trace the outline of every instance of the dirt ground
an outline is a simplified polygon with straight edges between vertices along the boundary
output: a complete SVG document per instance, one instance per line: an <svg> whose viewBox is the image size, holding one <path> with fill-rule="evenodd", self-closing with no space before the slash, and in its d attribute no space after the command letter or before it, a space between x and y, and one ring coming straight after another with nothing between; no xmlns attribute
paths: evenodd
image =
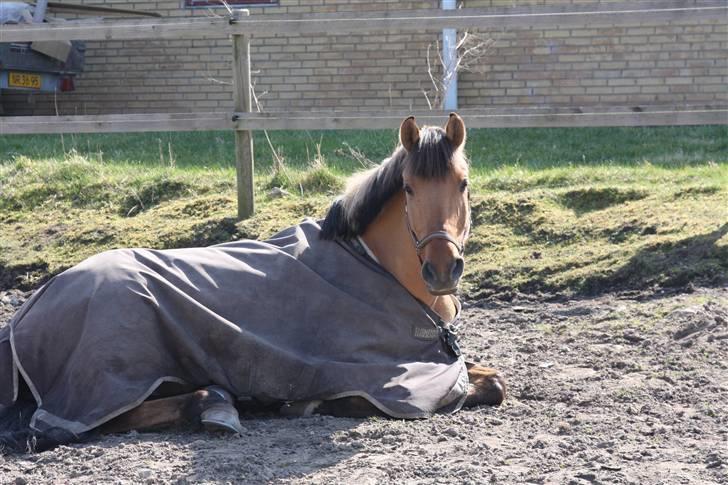
<svg viewBox="0 0 728 485"><path fill-rule="evenodd" d="M510 395L502 407L473 409L420 421L340 419L325 417L290 419L268 416L248 416L244 418L245 435L237 437L186 431L129 434L112 436L35 455L0 457L0 483L253 483L257 482L298 483L635 483L728 483L728 289L698 289L682 294L612 295L561 302L527 301L465 306L462 345L470 359L499 368L509 381ZM13 291L0 293L0 325L4 325L27 294Z"/></svg>

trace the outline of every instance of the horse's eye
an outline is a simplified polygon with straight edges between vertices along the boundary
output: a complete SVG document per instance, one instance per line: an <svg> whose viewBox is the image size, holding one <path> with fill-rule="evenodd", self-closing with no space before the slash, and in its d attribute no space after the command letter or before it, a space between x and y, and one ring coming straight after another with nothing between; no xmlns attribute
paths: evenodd
<svg viewBox="0 0 728 485"><path fill-rule="evenodd" d="M409 195L413 195L413 189L408 185L404 185L404 191Z"/></svg>
<svg viewBox="0 0 728 485"><path fill-rule="evenodd" d="M462 181L460 185L460 191L463 192L467 189L468 185L468 180L466 179Z"/></svg>

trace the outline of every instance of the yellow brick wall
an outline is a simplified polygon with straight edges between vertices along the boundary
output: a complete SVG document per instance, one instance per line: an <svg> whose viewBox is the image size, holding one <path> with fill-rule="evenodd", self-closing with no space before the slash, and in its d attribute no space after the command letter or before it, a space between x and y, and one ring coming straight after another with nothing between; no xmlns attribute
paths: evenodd
<svg viewBox="0 0 728 485"><path fill-rule="evenodd" d="M727 18L719 18L699 23L637 23L624 27L584 27L553 30L524 30L480 33L495 40L493 48L475 72L461 73L460 103L470 106L474 101L481 105L550 106L726 104L728 100L728 51ZM466 0L467 7L486 7L534 4L543 5L570 4L625 3L619 0L521 0L517 2L504 0ZM686 7L692 1L685 0Z"/></svg>
<svg viewBox="0 0 728 485"><path fill-rule="evenodd" d="M689 24L646 23L616 28L567 28L554 30L516 29L476 33L485 39L492 39L493 46L470 70L459 75L459 107L687 104L725 104L728 100L728 35L726 18L717 18L712 21ZM256 92L265 110L348 108L427 108L424 92L433 89L427 73L426 48L440 38L437 32L412 33L357 35L286 35L256 36L252 42L252 66ZM229 40L219 40L138 41L88 42L86 70L76 81L76 92L53 95L1 95L5 114L77 114L202 111L231 111L231 48ZM440 1L280 0L278 7L251 8L251 15L438 8ZM160 12L166 17L210 16L210 10L181 8L182 0L135 2L120 0L83 0L83 3ZM465 7L498 7L533 4L543 5L600 3L596 0L464 0Z"/></svg>

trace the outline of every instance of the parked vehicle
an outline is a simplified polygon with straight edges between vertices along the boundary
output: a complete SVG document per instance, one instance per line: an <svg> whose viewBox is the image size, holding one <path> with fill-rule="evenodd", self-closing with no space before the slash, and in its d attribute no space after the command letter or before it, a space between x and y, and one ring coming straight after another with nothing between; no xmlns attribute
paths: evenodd
<svg viewBox="0 0 728 485"><path fill-rule="evenodd" d="M8 43L0 43L0 89L47 92L70 91L74 89L73 77L82 71L84 62L85 44L81 42L52 41L42 42ZM23 2L0 2L0 26L7 24L25 25L40 24L47 20L46 13L48 6L47 0L42 0L33 5Z"/></svg>
<svg viewBox="0 0 728 485"><path fill-rule="evenodd" d="M31 43L6 43L0 44L0 89L16 90L34 92L74 91L74 77L83 70L85 51L85 43L78 41L72 41L70 46L66 60L62 61L37 51L31 48Z"/></svg>

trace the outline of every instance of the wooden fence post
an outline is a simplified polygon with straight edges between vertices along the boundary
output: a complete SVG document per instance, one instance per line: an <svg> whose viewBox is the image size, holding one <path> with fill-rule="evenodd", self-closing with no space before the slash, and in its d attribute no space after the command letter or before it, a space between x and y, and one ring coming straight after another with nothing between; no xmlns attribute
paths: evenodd
<svg viewBox="0 0 728 485"><path fill-rule="evenodd" d="M254 163L252 130L235 130L235 150L237 181L237 193L238 219L241 220L252 216L254 212ZM233 79L235 112L252 112L251 77L250 52L250 36L246 34L240 35L236 34L232 36L233 48ZM233 17L233 21L249 15L249 10L236 10Z"/></svg>

